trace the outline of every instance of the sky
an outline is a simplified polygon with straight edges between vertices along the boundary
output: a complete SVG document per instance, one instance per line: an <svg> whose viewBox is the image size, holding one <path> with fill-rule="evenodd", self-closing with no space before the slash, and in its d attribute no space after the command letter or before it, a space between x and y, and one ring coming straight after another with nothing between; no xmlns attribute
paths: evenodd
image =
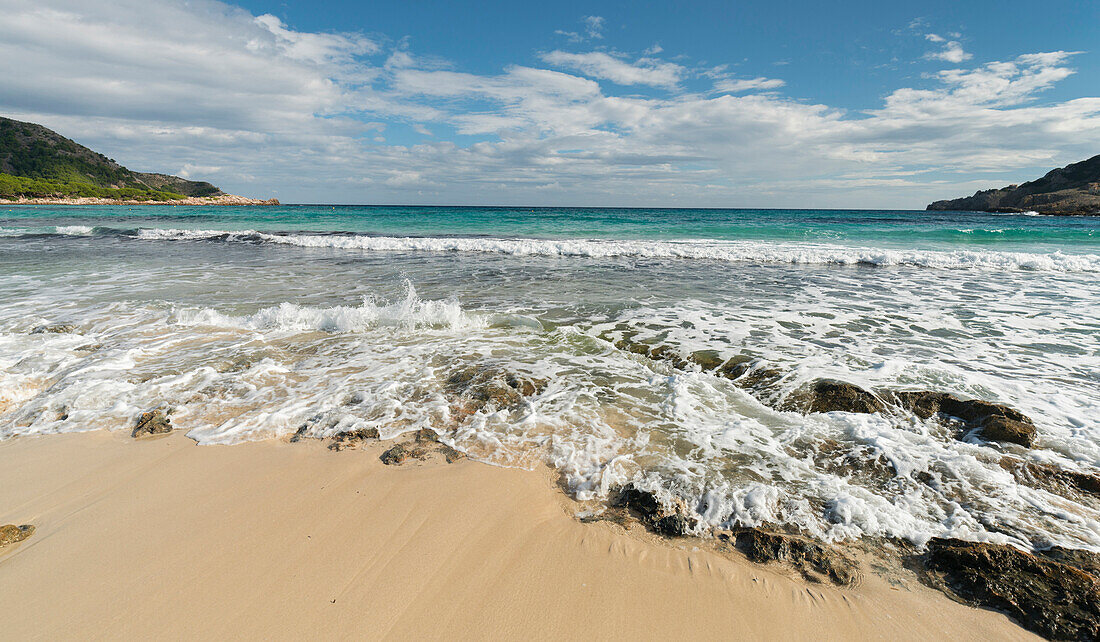
<svg viewBox="0 0 1100 642"><path fill-rule="evenodd" d="M159 171L212 182L229 192L306 203L681 207L923 208L928 202L1038 177L1049 169L1100 154L1100 2L810 2L426 2L138 0L0 0L0 114L45 125L138 171Z"/></svg>

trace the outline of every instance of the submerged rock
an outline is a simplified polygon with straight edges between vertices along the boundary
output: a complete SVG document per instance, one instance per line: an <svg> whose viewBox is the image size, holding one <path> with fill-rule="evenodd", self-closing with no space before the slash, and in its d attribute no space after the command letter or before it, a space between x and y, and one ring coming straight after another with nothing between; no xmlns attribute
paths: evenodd
<svg viewBox="0 0 1100 642"><path fill-rule="evenodd" d="M697 527L698 521L682 500L674 499L672 507L664 507L652 492L638 488L630 483L613 494L612 505L626 509L635 514L641 522L656 533L667 536L685 536Z"/></svg>
<svg viewBox="0 0 1100 642"><path fill-rule="evenodd" d="M36 334L55 333L60 334L67 333L71 333L76 330L76 326L72 324L48 324L38 326L32 329L31 334Z"/></svg>
<svg viewBox="0 0 1100 642"><path fill-rule="evenodd" d="M377 428L368 428L344 432L335 435L328 447L330 450L339 451L362 445L364 442L377 440L381 437Z"/></svg>
<svg viewBox="0 0 1100 642"><path fill-rule="evenodd" d="M450 374L444 384L445 391L455 398L455 408L461 414L472 414L484 409L493 410L512 409L520 406L524 399L541 393L546 389L548 382L544 379L529 377L490 366L470 366L458 370Z"/></svg>
<svg viewBox="0 0 1100 642"><path fill-rule="evenodd" d="M1095 640L1100 634L1100 579L1095 575L1070 565L1021 551L1010 546L937 538L929 542L925 562L926 568L939 575L947 589L961 599L975 605L1001 610L1013 617L1024 627L1048 638L1071 640Z"/></svg>
<svg viewBox="0 0 1100 642"><path fill-rule="evenodd" d="M1100 475L1067 470L1054 465L1032 462L1010 457L1004 457L999 462L1000 466L1012 473L1016 480L1055 491L1064 491L1068 489L1100 496Z"/></svg>
<svg viewBox="0 0 1100 642"><path fill-rule="evenodd" d="M155 409L141 414L138 418L132 433L134 438L143 436L170 433L173 429L170 419L165 411L161 409Z"/></svg>
<svg viewBox="0 0 1100 642"><path fill-rule="evenodd" d="M0 547L2 547L19 542L31 536L35 531L35 526L31 525L17 525L9 524L0 526Z"/></svg>
<svg viewBox="0 0 1100 642"><path fill-rule="evenodd" d="M1019 412L1005 405L974 399L964 399L948 393L924 391L891 392L897 405L910 411L919 417L927 419L937 415L957 418L976 430L979 437L988 441L1014 443L1027 447L1032 445L1036 437L1037 431L1031 419Z"/></svg>
<svg viewBox="0 0 1100 642"><path fill-rule="evenodd" d="M719 538L731 542L751 560L759 563L776 562L787 564L797 569L808 579L818 580L822 575L838 585L851 585L859 579L857 564L834 547L799 536L755 528L744 528L736 531L719 534Z"/></svg>
<svg viewBox="0 0 1100 642"><path fill-rule="evenodd" d="M884 411L887 407L876 394L853 384L829 379L822 379L814 382L809 386L790 395L783 403L783 409L800 411L806 413L845 412L871 414Z"/></svg>

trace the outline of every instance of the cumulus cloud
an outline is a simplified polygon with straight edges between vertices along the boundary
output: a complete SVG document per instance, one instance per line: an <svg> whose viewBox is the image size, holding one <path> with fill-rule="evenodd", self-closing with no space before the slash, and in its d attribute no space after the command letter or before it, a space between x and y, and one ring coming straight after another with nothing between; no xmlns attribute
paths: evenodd
<svg viewBox="0 0 1100 642"><path fill-rule="evenodd" d="M949 40L934 33L928 33L924 35L928 41L942 45L941 50L926 53L924 57L930 60L939 60L956 64L961 63L972 58L972 55L964 50L959 42L955 40Z"/></svg>
<svg viewBox="0 0 1100 642"><path fill-rule="evenodd" d="M667 88L676 88L685 70L682 66L648 57L641 58L632 63L603 52L571 53L556 50L540 55L541 60L549 64L576 70L590 77L607 80L620 85L644 85Z"/></svg>
<svg viewBox="0 0 1100 642"><path fill-rule="evenodd" d="M0 0L0 113L45 124L138 170L183 172L233 191L299 201L540 204L765 206L912 206L975 189L974 172L991 171L995 184L1021 178L1007 170L1050 167L1092 155L1100 144L1100 97L1041 103L1036 98L1071 74L1072 51L1044 52L945 70L893 91L871 109L852 111L784 96L782 81L764 76L729 77L725 68L699 73L645 54L640 60L605 52L540 54L541 66L512 65L492 74L464 73L400 44L356 34L299 32L280 21L209 0L116 0L97 4L72 0ZM381 135L390 127L428 137L416 145L391 144ZM700 76L714 79L716 92L696 93L684 87ZM658 96L637 96L637 86L662 88ZM459 132L452 141L439 132Z"/></svg>

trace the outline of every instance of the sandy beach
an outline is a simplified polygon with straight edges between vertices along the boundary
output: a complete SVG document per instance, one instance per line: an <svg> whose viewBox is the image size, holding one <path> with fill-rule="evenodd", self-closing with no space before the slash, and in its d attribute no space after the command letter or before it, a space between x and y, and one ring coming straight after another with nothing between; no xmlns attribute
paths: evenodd
<svg viewBox="0 0 1100 642"><path fill-rule="evenodd" d="M743 639L1024 639L1033 637L1001 614L970 608L911 581L897 587L871 573L852 589L807 582L779 567L754 564L734 553L716 552L699 540L660 540L634 524L628 529L608 522L582 523L573 516L579 506L556 488L549 472L498 468L471 461L384 466L378 459L384 443L357 450L329 451L320 440L255 442L236 446L198 446L181 434L136 440L121 432L96 432L13 439L0 444L0 523L31 523L38 529L31 538L0 550L0 628L9 639L209 638L219 636L254 638L653 638L697 636Z"/></svg>

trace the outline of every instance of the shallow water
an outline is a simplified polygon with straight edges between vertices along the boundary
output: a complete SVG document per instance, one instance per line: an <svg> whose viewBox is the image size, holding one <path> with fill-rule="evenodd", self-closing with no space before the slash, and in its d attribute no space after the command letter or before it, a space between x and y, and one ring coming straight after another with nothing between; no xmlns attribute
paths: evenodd
<svg viewBox="0 0 1100 642"><path fill-rule="evenodd" d="M613 485L634 480L682 497L710 524L786 522L830 540L882 534L920 541L937 535L1026 544L1100 547L1100 501L1087 495L1056 493L1020 482L999 464L1005 454L1090 473L1100 465L1100 219L913 212L298 207L264 208L11 207L0 212L0 436L108 428L129 429L136 413L161 404L173 407L173 422L201 443L228 443L293 434L323 435L376 426L386 437L429 426L475 458L511 466L548 462L561 470L579 498L603 497ZM776 411L724 378L700 371L682 371L613 346L625 334L687 354L702 349L758 358L785 373L776 396L824 376L872 387L939 390L1006 403L1033 417L1040 436L1034 450L958 437L949 427L909 415L799 414ZM457 413L447 379L470 365L547 381L545 389L512 408Z"/></svg>

